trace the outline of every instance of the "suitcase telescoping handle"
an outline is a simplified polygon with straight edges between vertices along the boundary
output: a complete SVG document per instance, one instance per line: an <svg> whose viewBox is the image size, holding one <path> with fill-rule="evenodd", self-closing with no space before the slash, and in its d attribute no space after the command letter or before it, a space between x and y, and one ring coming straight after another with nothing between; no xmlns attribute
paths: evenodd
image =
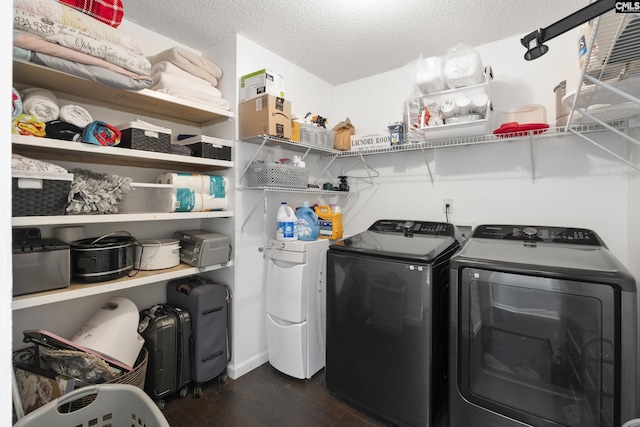
<svg viewBox="0 0 640 427"><path fill-rule="evenodd" d="M185 283L182 283L177 287L177 291L183 293L189 296L193 288L193 286Z"/></svg>

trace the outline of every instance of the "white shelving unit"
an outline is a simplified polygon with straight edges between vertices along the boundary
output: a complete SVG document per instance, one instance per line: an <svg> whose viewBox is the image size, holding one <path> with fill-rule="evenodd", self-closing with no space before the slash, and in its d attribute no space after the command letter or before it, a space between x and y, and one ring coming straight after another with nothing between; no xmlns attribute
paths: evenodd
<svg viewBox="0 0 640 427"><path fill-rule="evenodd" d="M581 72L581 78L576 91L567 95L563 102L572 108L566 131L579 135L585 139L629 166L640 172L640 166L631 162L599 144L575 128L574 124L588 122L597 124L619 135L630 142L640 146L640 140L611 123L612 120L626 119L640 114L640 14L617 13L614 9L594 19L591 39L588 42L588 54Z"/></svg>
<svg viewBox="0 0 640 427"><path fill-rule="evenodd" d="M109 87L48 68L20 61L14 61L14 84L17 88L31 86L44 88L63 94L73 95L94 103L102 103L119 112L133 114L150 114L158 119L196 127L202 127L232 118L234 113L224 110L214 110L191 102L149 90L131 91ZM70 163L82 168L91 168L90 164L107 165L134 171L138 168L154 170L177 170L189 172L210 173L234 168L233 161L219 160L137 150L118 147L104 147L83 143L28 136L12 135L12 151L27 157L54 162L59 161ZM67 288L13 297L12 307L13 311L45 306L49 304L104 294L138 287L147 286L185 276L213 271L233 266L233 260L226 263L199 268L182 263L173 268L153 271L132 271L130 275L113 280L93 283L73 283ZM117 224L142 223L153 221L163 221L162 233L171 232L170 222L177 221L198 224L203 220L215 220L219 218L231 218L234 214L232 210L208 212L172 212L126 213L99 215L29 216L12 218L12 227L48 227L60 225L87 225L89 229Z"/></svg>
<svg viewBox="0 0 640 427"><path fill-rule="evenodd" d="M217 270L223 268L231 267L234 263L231 261L227 263L209 266L203 268L191 267L185 264L181 264L173 268L159 271L140 271L134 276L130 277L126 276L112 281L85 284L73 283L67 288L33 294L14 297L12 304L12 311L29 308L96 295L143 286L187 276Z"/></svg>

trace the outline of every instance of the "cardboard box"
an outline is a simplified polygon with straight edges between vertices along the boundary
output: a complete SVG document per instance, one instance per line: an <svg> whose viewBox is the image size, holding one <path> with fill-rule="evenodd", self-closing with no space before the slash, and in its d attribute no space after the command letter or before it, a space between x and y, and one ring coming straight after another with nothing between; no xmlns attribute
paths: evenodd
<svg viewBox="0 0 640 427"><path fill-rule="evenodd" d="M272 95L283 98L285 97L284 86L284 77L268 69L262 69L241 77L240 90L240 101L251 99L266 94Z"/></svg>
<svg viewBox="0 0 640 427"><path fill-rule="evenodd" d="M390 140L390 136L387 132L387 134L356 135L351 135L351 151L366 150L378 148L385 148L391 146Z"/></svg>
<svg viewBox="0 0 640 427"><path fill-rule="evenodd" d="M239 121L239 134L240 138L244 138L263 135L268 135L275 136L287 139L291 139L291 102L279 97L271 95L263 95L257 98L241 102L238 109Z"/></svg>

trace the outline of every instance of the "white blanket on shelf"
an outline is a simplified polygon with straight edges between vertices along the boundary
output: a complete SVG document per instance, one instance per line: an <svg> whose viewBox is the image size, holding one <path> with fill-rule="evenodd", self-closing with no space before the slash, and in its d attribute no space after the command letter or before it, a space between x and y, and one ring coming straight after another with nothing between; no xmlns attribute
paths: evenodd
<svg viewBox="0 0 640 427"><path fill-rule="evenodd" d="M230 110L230 105L229 101L223 98L219 97L193 97L190 93L186 93L178 89L156 89L157 92L163 93L187 100L200 104L204 107L218 109Z"/></svg>
<svg viewBox="0 0 640 427"><path fill-rule="evenodd" d="M186 71L172 63L168 61L160 61L160 62L153 64L151 70L152 75L163 73L182 78L183 79L188 79L199 85L210 86L215 87L216 85L207 80L192 74Z"/></svg>
<svg viewBox="0 0 640 427"><path fill-rule="evenodd" d="M220 90L208 84L200 84L191 79L163 72L160 73L152 74L152 83L150 88L155 90L164 89L171 89L189 94L194 97L203 99L214 98L221 98L222 94Z"/></svg>
<svg viewBox="0 0 640 427"><path fill-rule="evenodd" d="M213 85L217 85L217 80L222 77L222 69L214 63L204 58L199 55L182 48L176 47L161 52L153 56L148 57L151 65L162 61L168 61L174 64L193 75L200 77L208 81Z"/></svg>

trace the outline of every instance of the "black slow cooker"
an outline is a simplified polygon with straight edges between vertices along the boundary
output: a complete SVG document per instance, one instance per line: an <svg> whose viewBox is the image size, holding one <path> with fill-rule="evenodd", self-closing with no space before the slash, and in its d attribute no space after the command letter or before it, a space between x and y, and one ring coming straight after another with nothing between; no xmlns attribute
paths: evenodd
<svg viewBox="0 0 640 427"><path fill-rule="evenodd" d="M134 247L136 240L127 232L116 232L101 236L77 240L70 243L72 277L76 280L87 282L95 282L111 280L127 275L133 269L134 257ZM127 235L117 235L122 233Z"/></svg>

